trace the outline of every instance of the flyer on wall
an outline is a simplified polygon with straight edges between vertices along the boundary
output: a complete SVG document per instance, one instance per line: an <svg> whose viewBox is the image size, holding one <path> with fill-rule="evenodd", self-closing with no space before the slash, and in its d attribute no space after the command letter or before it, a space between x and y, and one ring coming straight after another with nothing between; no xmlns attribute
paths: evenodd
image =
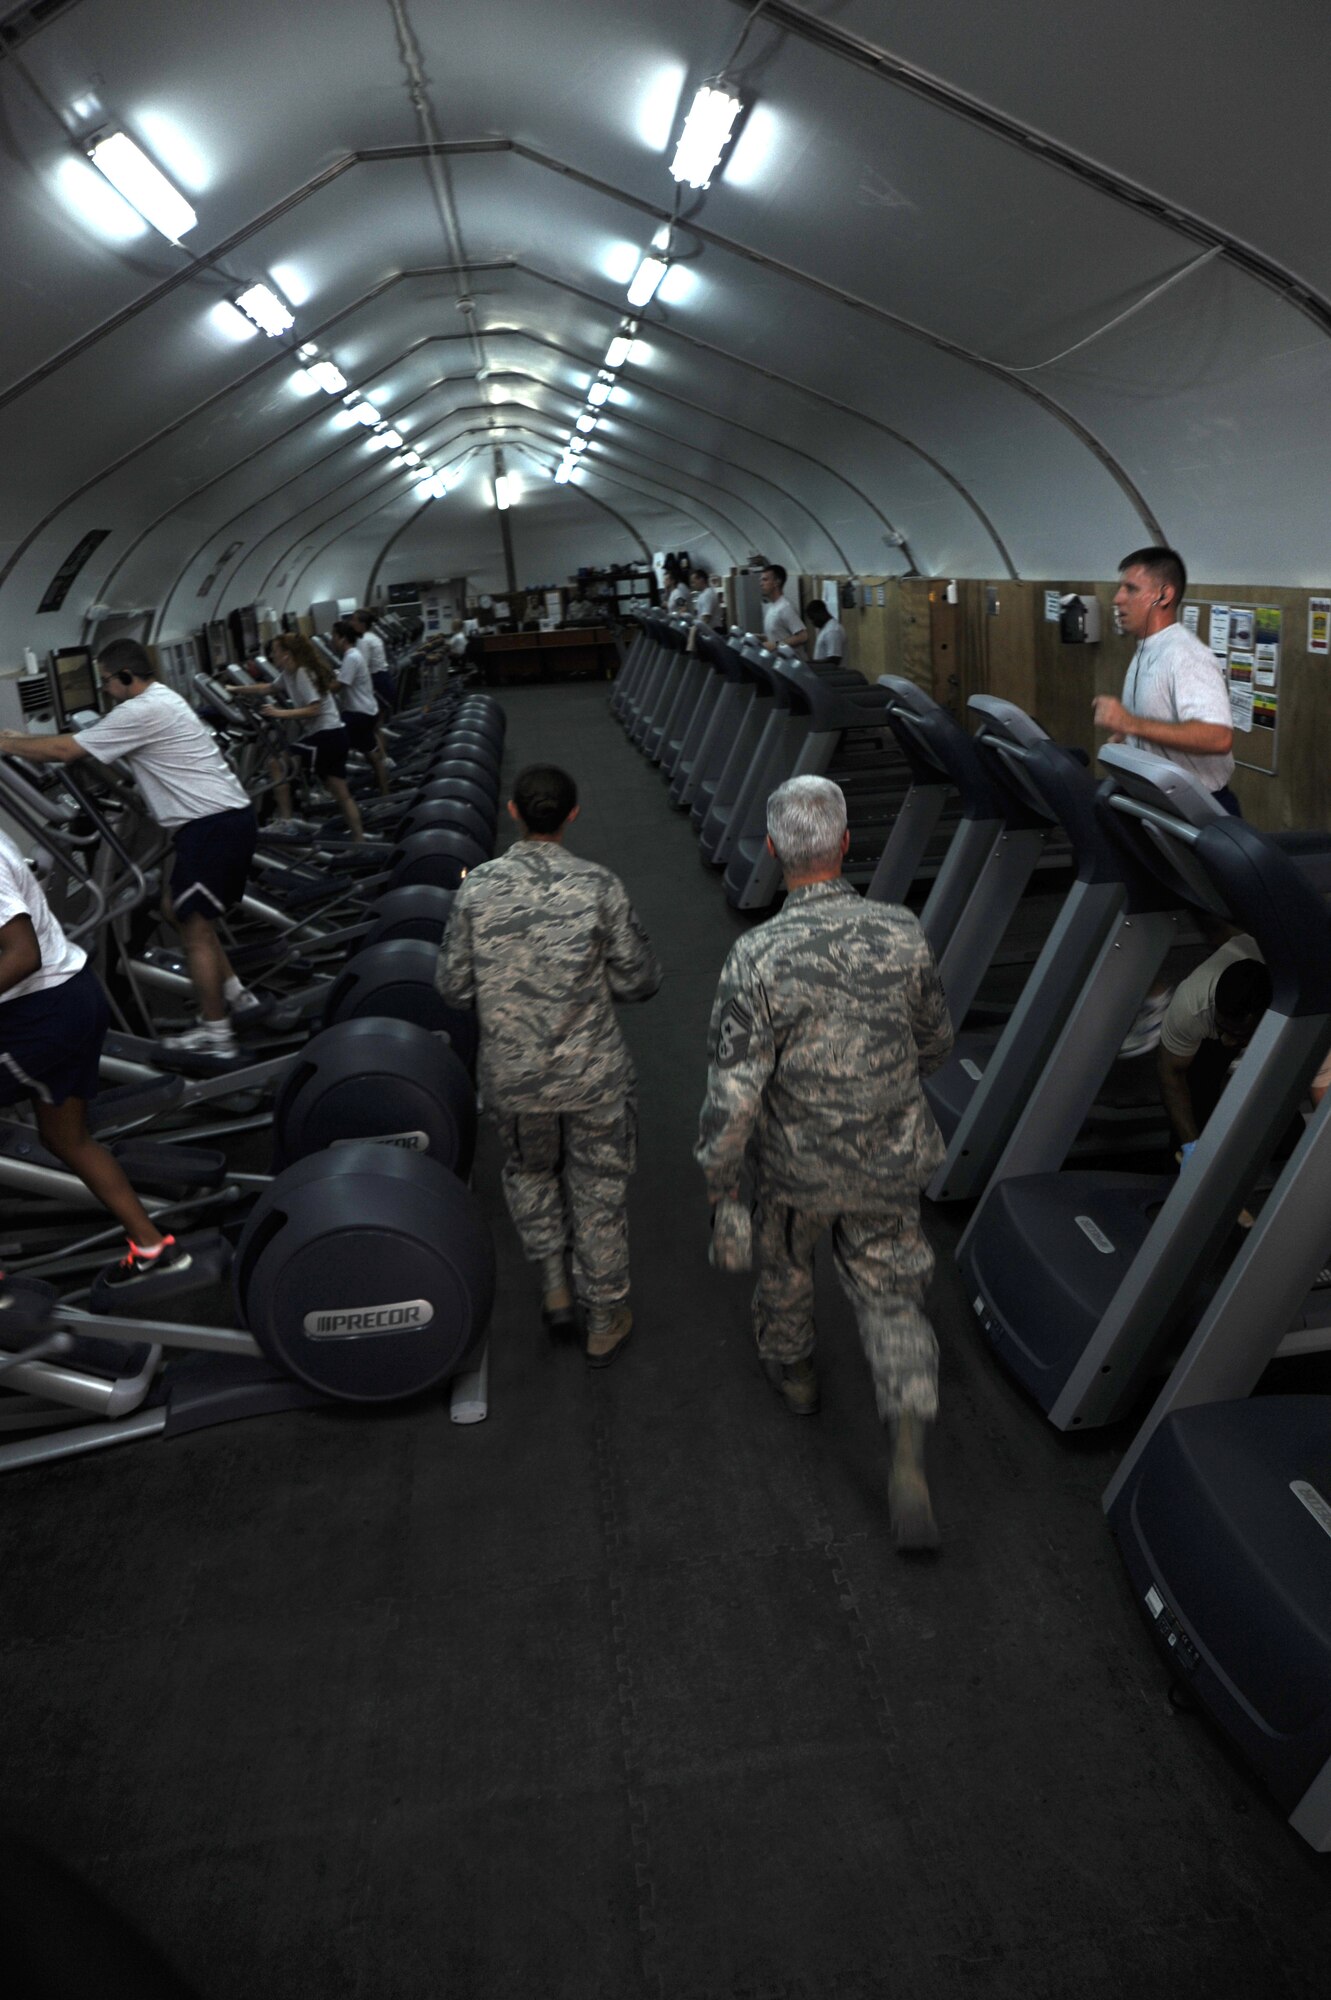
<svg viewBox="0 0 1331 2000"><path fill-rule="evenodd" d="M1252 607L1231 606L1229 610L1229 645L1231 650L1250 651L1255 641L1255 613Z"/></svg>
<svg viewBox="0 0 1331 2000"><path fill-rule="evenodd" d="M1210 608L1209 644L1212 652L1222 659L1226 657L1229 649L1229 605L1222 603L1213 603Z"/></svg>
<svg viewBox="0 0 1331 2000"><path fill-rule="evenodd" d="M1308 604L1308 627L1307 650L1309 654L1325 656L1331 653L1331 597L1310 597Z"/></svg>
<svg viewBox="0 0 1331 2000"><path fill-rule="evenodd" d="M1254 664L1252 654L1245 652L1231 652L1228 662L1228 681L1233 727L1240 732L1249 733L1253 726L1254 696L1253 682Z"/></svg>

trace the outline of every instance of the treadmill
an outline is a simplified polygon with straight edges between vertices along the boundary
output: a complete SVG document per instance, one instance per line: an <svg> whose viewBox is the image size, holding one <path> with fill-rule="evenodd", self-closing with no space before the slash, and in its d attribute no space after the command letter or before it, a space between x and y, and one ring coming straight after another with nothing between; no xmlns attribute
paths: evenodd
<svg viewBox="0 0 1331 2000"><path fill-rule="evenodd" d="M1225 813L1190 773L1126 745L1109 745L1100 755L1114 782L1097 798L1097 809L1176 899L1236 923L1254 936L1271 973L1274 997L1227 1085L1184 1172L1175 1177L1057 1171L1072 1141L1066 1079L1102 1078L1166 950L1176 915L1153 910L1118 925L1097 959L960 1243L957 1256L984 1331L1001 1358L1060 1429L1086 1429L1125 1416L1182 1331L1202 1311L1201 1287L1219 1258L1240 1209L1297 1111L1331 1037L1331 932L1320 880L1331 835L1289 854L1276 839Z"/></svg>
<svg viewBox="0 0 1331 2000"><path fill-rule="evenodd" d="M750 770L748 784L734 810L732 839L725 877L727 900L739 910L763 909L773 904L781 885L781 865L767 849L767 799L778 785L795 776L829 774L846 731L882 721L889 696L851 670L826 670L801 662L784 649L770 658L774 692L774 708ZM848 819L853 799L847 796Z"/></svg>
<svg viewBox="0 0 1331 2000"><path fill-rule="evenodd" d="M647 614L645 621L647 643L633 685L628 691L619 716L631 740L644 714L649 712L657 687L669 664L670 656L665 643L668 622L662 614L656 612Z"/></svg>
<svg viewBox="0 0 1331 2000"><path fill-rule="evenodd" d="M688 620L672 619L663 622L659 629L660 662L647 690L630 734L630 740L650 756L689 660L687 642L690 625Z"/></svg>
<svg viewBox="0 0 1331 2000"><path fill-rule="evenodd" d="M705 732L724 685L724 675L719 656L703 643L706 632L715 640L720 636L708 628L694 627L695 677L670 720L658 760L660 768L673 787L681 766L686 763L691 770L693 758Z"/></svg>
<svg viewBox="0 0 1331 2000"><path fill-rule="evenodd" d="M690 811L695 826L702 824L695 812L701 797L709 801L745 712L752 688L751 671L741 655L746 636L735 630L726 638L700 627L698 641L700 653L709 662L716 684L715 698L700 716L695 714L672 779L670 802Z"/></svg>
<svg viewBox="0 0 1331 2000"><path fill-rule="evenodd" d="M733 814L764 731L774 700L773 676L767 669L765 652L757 640L748 635L736 650L744 680L744 693L737 711L736 725L714 779L704 779L697 790L691 816L698 831L703 858L715 866L723 866L728 858Z"/></svg>
<svg viewBox="0 0 1331 2000"><path fill-rule="evenodd" d="M939 965L983 876L995 888L1014 866L1023 885L1038 859L1048 819L1040 827L1023 800L996 784L991 768L978 753L972 736L947 710L907 679L888 675L876 683L889 694L884 717L911 765L913 784L882 853L867 894L874 900L904 902L950 791L960 796L960 817L919 918ZM1033 835L1033 843L1006 844L1011 816L1019 830Z"/></svg>
<svg viewBox="0 0 1331 2000"><path fill-rule="evenodd" d="M679 668L661 708L659 724L655 722L649 731L644 746L648 758L668 773L677 759L685 729L706 683L711 677L709 666L690 642L694 629L691 623L685 622L682 632Z"/></svg>
<svg viewBox="0 0 1331 2000"><path fill-rule="evenodd" d="M647 657L654 647L651 624L651 614L636 612L631 615L638 626L627 654L619 669L610 703L611 714L622 718L629 702L641 679Z"/></svg>
<svg viewBox="0 0 1331 2000"><path fill-rule="evenodd" d="M1054 1048L1067 1015L1111 936L1151 911L1171 910L1178 899L1117 840L1096 811L1097 781L1076 753L1055 743L1021 708L993 696L974 696L968 704L979 720L973 744L995 772L996 782L1024 800L1032 816L1058 826L1071 845L1076 877L1003 1028L962 1028L947 1062L924 1081L924 1090L949 1151L925 1192L935 1203L972 1199L983 1191ZM1115 1137L1141 1140L1142 1110L1100 1106L1101 1122L1123 1128L1099 1133L1096 1150ZM1150 1123L1158 1128L1162 1113L1153 1090ZM983 877L971 903L983 897ZM1140 1070L1140 1059L1125 1069Z"/></svg>

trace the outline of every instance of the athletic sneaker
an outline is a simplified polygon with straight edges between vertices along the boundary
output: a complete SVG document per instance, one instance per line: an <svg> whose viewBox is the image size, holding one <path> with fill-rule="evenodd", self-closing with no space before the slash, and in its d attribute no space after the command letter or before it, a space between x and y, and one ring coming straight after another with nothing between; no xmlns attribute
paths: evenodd
<svg viewBox="0 0 1331 2000"><path fill-rule="evenodd" d="M244 1017L260 1011L263 1005L262 999L248 989L242 988L241 992L227 1002L232 1017Z"/></svg>
<svg viewBox="0 0 1331 2000"><path fill-rule="evenodd" d="M119 1288L150 1279L156 1273L172 1271L178 1273L188 1270L192 1263L192 1255L176 1243L174 1236L167 1235L158 1249L150 1251L142 1249L129 1242L126 1256L116 1265L108 1268L103 1275L103 1282L108 1286Z"/></svg>
<svg viewBox="0 0 1331 2000"><path fill-rule="evenodd" d="M176 1051L210 1054L222 1059L233 1059L240 1053L229 1020L220 1025L223 1032L216 1032L212 1026L201 1021L196 1027L178 1034L160 1037L163 1047Z"/></svg>

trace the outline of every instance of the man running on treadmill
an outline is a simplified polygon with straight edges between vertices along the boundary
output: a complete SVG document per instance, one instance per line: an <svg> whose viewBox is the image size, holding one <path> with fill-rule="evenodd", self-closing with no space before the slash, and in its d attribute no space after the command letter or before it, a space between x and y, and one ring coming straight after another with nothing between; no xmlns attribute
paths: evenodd
<svg viewBox="0 0 1331 2000"><path fill-rule="evenodd" d="M1136 551L1123 560L1113 602L1118 631L1138 643L1125 678L1122 699L1100 695L1093 702L1094 725L1110 732L1111 738L1158 754L1195 775L1228 813L1240 814L1239 802L1228 784L1234 769L1232 713L1226 682L1213 652L1178 621L1188 581L1182 557L1172 549L1153 546Z"/></svg>
<svg viewBox="0 0 1331 2000"><path fill-rule="evenodd" d="M180 930L201 1015L199 1027L164 1039L165 1046L231 1059L239 1053L230 1016L249 1012L260 1004L237 977L217 934L217 921L242 900L257 839L257 820L252 803L223 758L216 742L186 701L159 680L152 659L136 640L115 639L99 654L97 666L110 711L76 735L30 736L19 731L0 731L0 752L39 762L69 763L90 755L100 763L126 762L151 814L174 839L174 861L163 911Z"/></svg>
<svg viewBox="0 0 1331 2000"><path fill-rule="evenodd" d="M119 1287L162 1271L187 1269L191 1256L154 1225L116 1158L89 1135L85 1107L97 1091L100 1054L111 1017L106 995L82 948L68 939L50 909L41 886L11 839L0 833L0 1107L31 1101L40 1141L127 1230L128 1252L106 1281ZM4 1305L3 1276L0 1272L0 1306Z"/></svg>

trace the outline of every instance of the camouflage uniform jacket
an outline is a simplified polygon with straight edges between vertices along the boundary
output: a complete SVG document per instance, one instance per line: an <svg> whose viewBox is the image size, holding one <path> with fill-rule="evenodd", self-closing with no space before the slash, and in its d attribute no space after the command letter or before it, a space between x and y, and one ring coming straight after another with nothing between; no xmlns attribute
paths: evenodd
<svg viewBox="0 0 1331 2000"><path fill-rule="evenodd" d="M436 971L436 986L451 1006L476 1008L480 1033L478 1083L491 1111L570 1111L590 1108L627 1095L636 1077L614 1013L613 1002L647 999L659 988L662 968L617 876L549 841L524 840L469 873L455 896Z"/></svg>
<svg viewBox="0 0 1331 2000"><path fill-rule="evenodd" d="M932 952L917 920L906 908L865 900L839 878L792 891L779 914L735 943L723 969L711 1019L711 1060L696 1152L714 1201L738 1183L749 1141L757 1138L759 1194L811 1211L833 1213L875 1209L923 1186L944 1158L943 1143L919 1081L946 1060L954 1038Z"/></svg>

